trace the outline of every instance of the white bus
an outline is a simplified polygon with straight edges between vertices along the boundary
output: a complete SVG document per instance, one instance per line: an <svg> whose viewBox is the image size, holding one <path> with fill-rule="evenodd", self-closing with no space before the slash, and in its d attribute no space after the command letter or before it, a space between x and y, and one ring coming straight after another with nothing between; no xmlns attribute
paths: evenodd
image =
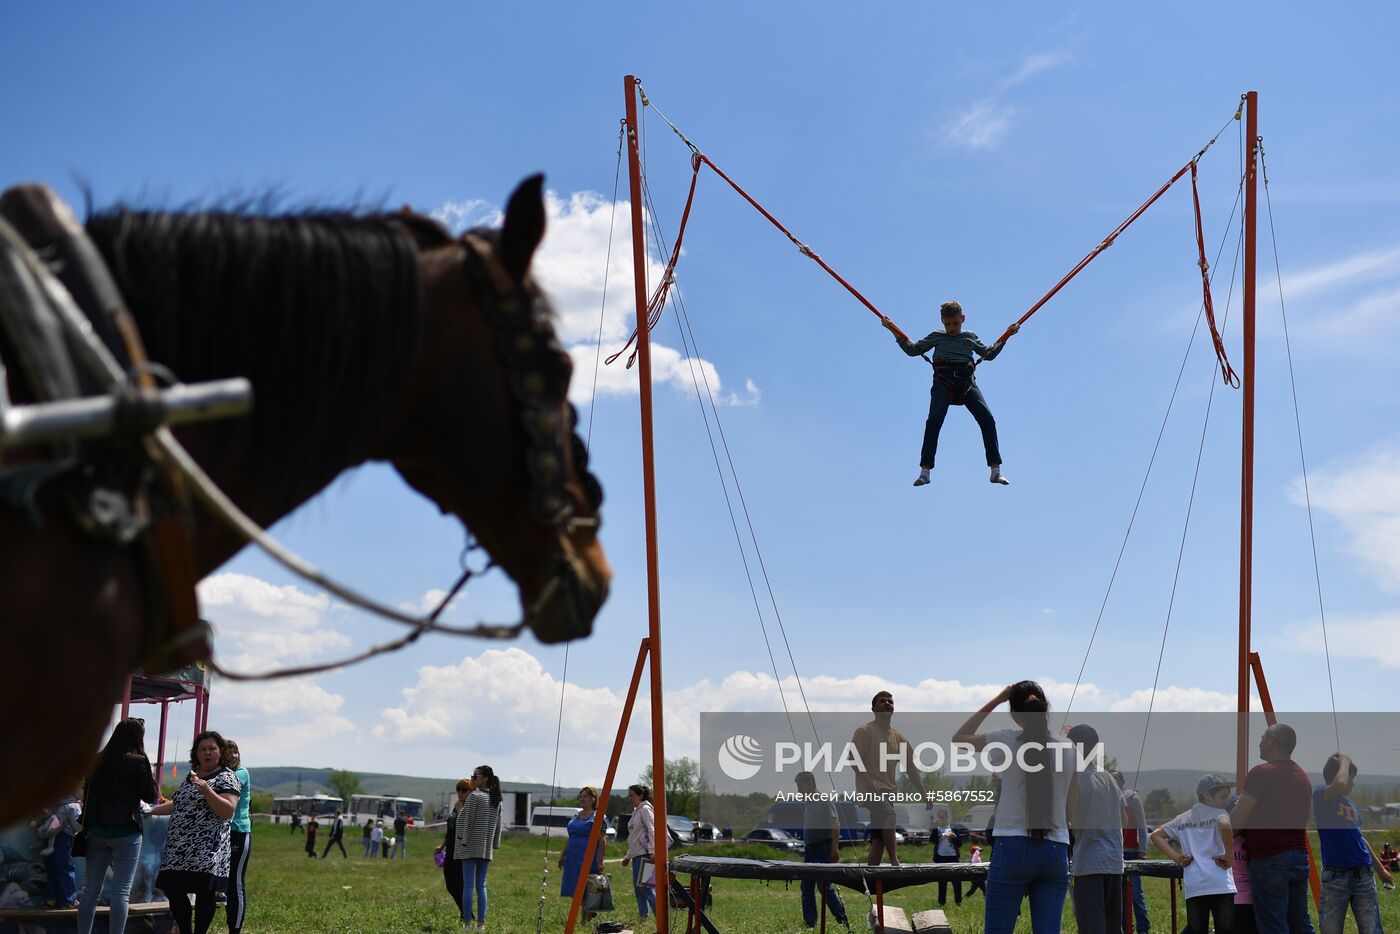
<svg viewBox="0 0 1400 934"><path fill-rule="evenodd" d="M270 812L275 823L295 813L301 813L304 822L314 817L329 815L342 808L343 802L341 798L318 793L310 796L298 795L273 798Z"/></svg>
<svg viewBox="0 0 1400 934"><path fill-rule="evenodd" d="M357 794L351 796L350 805L345 817L347 823L353 823L361 826L369 819L382 819L387 827L391 827L394 820L401 811L405 817L412 817L415 826L421 828L424 824L423 800L419 799L392 795L379 795Z"/></svg>

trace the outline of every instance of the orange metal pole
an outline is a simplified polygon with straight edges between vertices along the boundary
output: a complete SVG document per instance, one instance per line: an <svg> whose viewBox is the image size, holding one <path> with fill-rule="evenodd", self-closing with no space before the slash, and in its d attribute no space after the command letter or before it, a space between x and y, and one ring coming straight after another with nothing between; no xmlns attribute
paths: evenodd
<svg viewBox="0 0 1400 934"><path fill-rule="evenodd" d="M652 794L656 826L654 837L655 879L657 891L656 922L658 932L668 930L669 912L668 832L666 817L664 741L660 624L659 565L653 443L652 379L645 271L645 251L637 112L637 78L628 74L624 80L626 103L625 116L630 190L639 378L648 593L653 785Z"/></svg>
<svg viewBox="0 0 1400 934"><path fill-rule="evenodd" d="M1250 652L1249 661L1265 713L1267 723L1271 726L1277 723L1277 718L1268 688L1259 654ZM1311 837L1306 837L1309 862L1309 882L1316 909L1320 911L1321 882L1315 855L1311 843Z"/></svg>
<svg viewBox="0 0 1400 934"><path fill-rule="evenodd" d="M1243 782L1248 770L1248 720L1250 687L1248 658L1251 645L1252 608L1252 552L1255 382L1255 310L1256 282L1258 93L1250 90L1246 96L1246 122L1247 156L1245 171L1245 225L1244 238L1242 403L1240 572L1237 725L1237 781Z"/></svg>
<svg viewBox="0 0 1400 934"><path fill-rule="evenodd" d="M617 768L641 679L644 664L648 654L648 640L642 639L627 697L623 707L618 731L595 813L604 817L615 777ZM573 933L586 889L588 872L581 872L573 895L566 924L566 934ZM595 817L581 865L587 867L593 866L593 858L601 836L603 821Z"/></svg>
<svg viewBox="0 0 1400 934"><path fill-rule="evenodd" d="M1260 696L1267 723L1270 727L1276 723L1277 719L1265 676L1262 668L1262 664L1259 654L1255 652L1249 652L1249 662L1253 673L1254 681Z"/></svg>

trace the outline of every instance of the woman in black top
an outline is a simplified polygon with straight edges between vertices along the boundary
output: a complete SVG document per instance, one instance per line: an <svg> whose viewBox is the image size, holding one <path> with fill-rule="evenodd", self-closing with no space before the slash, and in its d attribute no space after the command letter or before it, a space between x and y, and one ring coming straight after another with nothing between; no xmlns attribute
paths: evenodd
<svg viewBox="0 0 1400 934"><path fill-rule="evenodd" d="M150 762L144 750L144 721L128 717L117 724L85 786L82 822L87 841L86 876L78 914L77 934L90 934L98 901L109 866L114 870L110 894L109 930L124 931L129 905L130 888L139 862L142 839L142 803L155 801L157 793Z"/></svg>
<svg viewBox="0 0 1400 934"><path fill-rule="evenodd" d="M444 842L436 847L435 852L444 854L445 861L442 867L446 888L456 904L460 917L463 886L463 877L460 865L454 861L456 827L459 813L468 796L474 789L472 782L465 778L458 781L456 786L457 798L451 813L446 822Z"/></svg>

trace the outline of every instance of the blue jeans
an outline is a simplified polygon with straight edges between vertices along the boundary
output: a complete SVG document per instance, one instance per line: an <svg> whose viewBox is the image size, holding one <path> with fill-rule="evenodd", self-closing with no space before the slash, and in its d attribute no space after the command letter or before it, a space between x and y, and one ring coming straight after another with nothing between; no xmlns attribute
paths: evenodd
<svg viewBox="0 0 1400 934"><path fill-rule="evenodd" d="M43 859L46 872L46 885L45 892L47 899L57 902L60 907L68 907L75 901L76 889L75 875L71 852L74 837L66 832L59 832L53 839L53 852Z"/></svg>
<svg viewBox="0 0 1400 934"><path fill-rule="evenodd" d="M1064 903L1069 887L1068 862L1069 847L1065 844L1047 840L1037 843L1029 837L995 837L987 881L984 924L985 934L1013 934L1023 898L1029 898L1032 931L1036 934L1056 934L1060 932Z"/></svg>
<svg viewBox="0 0 1400 934"><path fill-rule="evenodd" d="M921 467L933 468L934 464L939 435L948 409L952 402L952 392L942 383L935 381L931 388L929 413L927 418L920 458ZM988 467L1001 464L996 424L984 397L979 388L974 385L969 388L964 400L964 404L978 424L982 434Z"/></svg>
<svg viewBox="0 0 1400 934"><path fill-rule="evenodd" d="M487 893L486 886L487 876L491 861L483 858L468 858L462 860L462 917L466 922L479 921L485 923L487 912ZM473 918L473 894L475 894L476 918Z"/></svg>
<svg viewBox="0 0 1400 934"><path fill-rule="evenodd" d="M78 934L90 934L98 902L109 865L112 870L112 880L109 892L110 902L108 930L112 932L124 932L128 913L130 890L141 853L142 834L134 833L122 838L107 838L89 835L84 888L79 907L77 929Z"/></svg>
<svg viewBox="0 0 1400 934"><path fill-rule="evenodd" d="M835 889L829 882L818 882L814 880L802 880L800 884L802 913L807 928L815 927L819 918L816 891L820 885L827 908L838 924L847 925L847 914L843 903ZM814 846L805 846L803 859L804 863L831 863L831 844L827 842Z"/></svg>
<svg viewBox="0 0 1400 934"><path fill-rule="evenodd" d="M1127 878L1131 879L1132 903L1131 909L1134 917L1134 929L1137 934L1147 934L1151 927L1147 912L1147 908L1142 883L1142 876L1133 875ZM1125 850L1123 855L1125 860L1135 860L1144 858L1143 852L1139 850ZM1124 930L1126 930L1126 918L1127 906L1124 906Z"/></svg>
<svg viewBox="0 0 1400 934"><path fill-rule="evenodd" d="M637 901L640 918L644 919L648 916L649 912L654 913L656 909L656 890L654 885L642 885L641 879L646 866L651 862L640 858L633 858L631 863L635 897Z"/></svg>
<svg viewBox="0 0 1400 934"><path fill-rule="evenodd" d="M1349 905L1354 915L1358 934L1382 934L1382 924L1372 867L1323 868L1321 875L1321 903L1319 923L1322 934L1341 934Z"/></svg>
<svg viewBox="0 0 1400 934"><path fill-rule="evenodd" d="M395 858L396 856L401 859L406 859L406 831L397 835L392 849L389 858Z"/></svg>
<svg viewBox="0 0 1400 934"><path fill-rule="evenodd" d="M1313 926L1307 908L1309 868L1308 854L1300 849L1261 858L1250 858L1249 863L1250 880L1253 896L1256 927L1260 934L1313 934Z"/></svg>

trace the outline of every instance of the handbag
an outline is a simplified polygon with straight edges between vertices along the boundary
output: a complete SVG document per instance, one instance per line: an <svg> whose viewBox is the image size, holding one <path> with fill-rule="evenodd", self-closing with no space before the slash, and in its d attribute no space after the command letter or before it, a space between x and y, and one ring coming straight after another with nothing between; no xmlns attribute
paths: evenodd
<svg viewBox="0 0 1400 934"><path fill-rule="evenodd" d="M614 910L611 887L611 876L601 874L590 874L587 879L586 890L583 906L584 910L592 912L601 912Z"/></svg>

